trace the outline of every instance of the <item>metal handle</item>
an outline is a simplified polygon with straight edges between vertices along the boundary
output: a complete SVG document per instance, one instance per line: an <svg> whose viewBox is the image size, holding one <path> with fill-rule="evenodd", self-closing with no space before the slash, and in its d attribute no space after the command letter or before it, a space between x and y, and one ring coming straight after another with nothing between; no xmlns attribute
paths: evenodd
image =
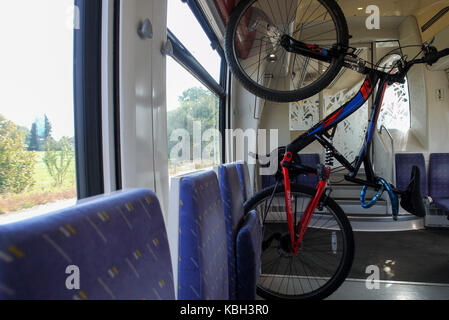
<svg viewBox="0 0 449 320"><path fill-rule="evenodd" d="M139 26L138 31L138 35L143 39L152 39L153 37L153 27L151 22L148 18L146 19L145 19L143 23Z"/></svg>

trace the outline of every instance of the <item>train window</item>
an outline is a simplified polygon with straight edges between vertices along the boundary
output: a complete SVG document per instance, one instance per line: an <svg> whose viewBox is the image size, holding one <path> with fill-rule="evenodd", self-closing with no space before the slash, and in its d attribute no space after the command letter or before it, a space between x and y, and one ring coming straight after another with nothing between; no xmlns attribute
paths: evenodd
<svg viewBox="0 0 449 320"><path fill-rule="evenodd" d="M177 0L168 0L168 37L174 46L174 53L171 58L167 59L167 96L168 122L169 170L170 176L176 175L220 164L220 149L221 145L220 132L220 109L223 105L225 90L222 77L223 73L223 56L211 47L211 40L204 30L187 4ZM190 28L185 28L186 24Z"/></svg>
<svg viewBox="0 0 449 320"><path fill-rule="evenodd" d="M24 0L2 2L0 6L0 36L3 48L0 52L0 85L1 89L0 102L0 215L5 216L38 212L43 213L74 204L77 198L74 145L73 59L73 25L75 10L73 0L48 0L44 1Z"/></svg>
<svg viewBox="0 0 449 320"><path fill-rule="evenodd" d="M381 113L379 117L379 122L378 127L383 125L388 129L395 129L406 134L411 127L410 108L410 102L408 81L403 84L396 83L389 86L386 90Z"/></svg>
<svg viewBox="0 0 449 320"><path fill-rule="evenodd" d="M168 134L169 158L169 172L171 176L219 164L219 130L218 125L219 121L218 114L219 101L218 97L209 90L179 64L170 58L167 62L167 91L168 123L167 130Z"/></svg>
<svg viewBox="0 0 449 320"><path fill-rule="evenodd" d="M220 82L221 58L217 51L213 50L211 46L211 42L193 13L186 4L179 0L168 0L168 10L167 27L183 44L218 83Z"/></svg>
<svg viewBox="0 0 449 320"><path fill-rule="evenodd" d="M395 83L387 87L384 98L381 111L378 122L378 129L383 125L388 129L394 129L404 133L409 131L411 124L411 118L409 88L407 78L405 84ZM379 61L379 66L385 70L393 70L401 56L402 55L399 42L397 41L379 41L375 43L376 54Z"/></svg>

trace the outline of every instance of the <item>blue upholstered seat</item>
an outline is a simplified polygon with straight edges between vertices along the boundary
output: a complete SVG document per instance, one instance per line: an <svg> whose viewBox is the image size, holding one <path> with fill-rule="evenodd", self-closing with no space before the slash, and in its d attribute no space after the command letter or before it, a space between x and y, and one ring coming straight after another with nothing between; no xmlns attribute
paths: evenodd
<svg viewBox="0 0 449 320"><path fill-rule="evenodd" d="M236 240L240 224L244 215L243 198L238 172L235 164L227 164L219 167L219 180L221 193L223 201L223 205L226 224L227 234L228 257L229 291L229 297L232 301L236 299L237 284L236 275L236 252L235 250Z"/></svg>
<svg viewBox="0 0 449 320"><path fill-rule="evenodd" d="M449 210L449 153L435 153L430 155L429 164L429 194L432 198L435 204L439 207L444 210Z"/></svg>
<svg viewBox="0 0 449 320"><path fill-rule="evenodd" d="M179 240L178 286L178 300L225 300L229 299L228 280L228 259L226 231L222 200L216 174L212 170L185 177L180 181Z"/></svg>
<svg viewBox="0 0 449 320"><path fill-rule="evenodd" d="M272 175L262 175L261 180L262 178L262 189L264 189L276 184L276 180L274 176Z"/></svg>
<svg viewBox="0 0 449 320"><path fill-rule="evenodd" d="M412 169L413 166L417 166L420 170L420 177L422 197L428 196L427 179L425 161L423 154L419 153L400 153L395 155L396 179L396 185L399 190L406 190L410 182Z"/></svg>
<svg viewBox="0 0 449 320"><path fill-rule="evenodd" d="M236 164L241 185L243 200L246 201L250 198L251 198L253 194L251 186L248 164L245 162L240 162Z"/></svg>
<svg viewBox="0 0 449 320"><path fill-rule="evenodd" d="M163 299L174 299L174 290L172 268L165 226L160 206L155 194L147 190L133 190L99 198L89 202L46 215L0 226L0 299ZM72 285L77 283L68 278L73 274L69 266L79 267L80 287L70 291L66 285L66 279Z"/></svg>
<svg viewBox="0 0 449 320"><path fill-rule="evenodd" d="M449 198L433 198L433 202L438 208L442 210L449 211Z"/></svg>
<svg viewBox="0 0 449 320"><path fill-rule="evenodd" d="M299 154L300 159L302 164L314 168L316 168L319 163L320 163L320 159L319 154ZM295 183L306 185L312 187L316 187L318 181L318 177L313 175L304 175L297 176ZM262 188L266 188L276 183L275 176L262 176Z"/></svg>
<svg viewBox="0 0 449 320"><path fill-rule="evenodd" d="M317 168L317 167L320 162L320 158L318 154L299 154L299 156L303 165L308 166L313 168ZM319 180L317 175L301 175L296 178L296 183L308 186L315 188Z"/></svg>
<svg viewBox="0 0 449 320"><path fill-rule="evenodd" d="M261 262L262 232L262 228L259 217L255 211L251 211L246 217L243 225L239 231L236 242L236 250L237 290L237 300L254 300L256 297L256 286L258 282L260 274Z"/></svg>

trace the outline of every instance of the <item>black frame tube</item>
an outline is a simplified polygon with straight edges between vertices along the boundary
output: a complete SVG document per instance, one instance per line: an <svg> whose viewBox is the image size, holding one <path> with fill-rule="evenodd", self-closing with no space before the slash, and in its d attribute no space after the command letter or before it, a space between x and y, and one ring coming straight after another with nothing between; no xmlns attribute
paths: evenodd
<svg viewBox="0 0 449 320"><path fill-rule="evenodd" d="M352 182L364 185L379 186L375 178L374 172L368 150L370 148L373 136L371 130L375 130L378 118L382 105L381 106L385 92L382 87L389 81L387 74L371 72L369 73L364 83L369 82L372 88L378 87L375 97L373 108L370 118L370 127L367 131L365 137L365 142L360 151L360 156L356 158L356 163L354 167L343 155L342 156L334 146L323 137L328 131L336 127L342 121L351 115L361 107L372 96L372 91L367 95L363 93L364 87L353 97L353 99L338 109L307 132L302 135L292 142L287 147L287 151L296 154L316 140L324 147L330 148L333 152L336 160L344 166L350 173L346 178ZM363 102L349 114L329 125L325 126L335 115L340 113L352 103L355 103L361 93L364 97ZM361 180L356 178L358 171L364 162L367 181ZM319 131L316 130L322 127ZM299 174L297 172L293 174Z"/></svg>

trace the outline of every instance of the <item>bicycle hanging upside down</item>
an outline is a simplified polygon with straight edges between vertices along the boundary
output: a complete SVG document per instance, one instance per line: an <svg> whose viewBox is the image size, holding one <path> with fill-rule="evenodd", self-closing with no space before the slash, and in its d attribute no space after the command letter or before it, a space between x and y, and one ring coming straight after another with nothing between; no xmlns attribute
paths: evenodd
<svg viewBox="0 0 449 320"><path fill-rule="evenodd" d="M449 48L439 51L429 43L422 45L420 53L409 61L403 56L388 68L370 64L356 56L354 48L349 47L349 37L346 19L336 2L332 0L275 0L242 0L233 11L227 29L225 40L226 57L233 73L249 91L264 99L281 102L293 102L313 96L327 87L344 66L366 76L361 89L353 98L284 148L280 148L271 158L279 162L279 169L276 175L276 184L259 192L245 203L245 211L257 210L263 224L262 273L257 293L264 298L279 299L296 299L325 298L337 289L349 273L354 255L354 242L352 229L343 211L331 197L328 186L333 159L337 160L348 172L344 179L362 186L361 205L366 208L372 207L385 191L391 200L393 218L397 219L400 205L409 212L419 217L426 215L420 188L420 173L418 167L413 167L409 187L405 190L400 190L381 177L376 176L370 158L370 150L386 89L392 83L405 83L407 73L416 64L433 64L443 57L449 55ZM338 125L364 105L374 94L373 105L363 145L354 161L350 162L331 144ZM326 149L326 163L315 168L303 165L297 153L316 141ZM319 181L315 189L294 183L297 177L305 174L318 176ZM372 188L377 192L371 200L366 200L367 188ZM357 178L362 164L365 170L366 180ZM276 83L275 78L283 79L283 87Z"/></svg>

